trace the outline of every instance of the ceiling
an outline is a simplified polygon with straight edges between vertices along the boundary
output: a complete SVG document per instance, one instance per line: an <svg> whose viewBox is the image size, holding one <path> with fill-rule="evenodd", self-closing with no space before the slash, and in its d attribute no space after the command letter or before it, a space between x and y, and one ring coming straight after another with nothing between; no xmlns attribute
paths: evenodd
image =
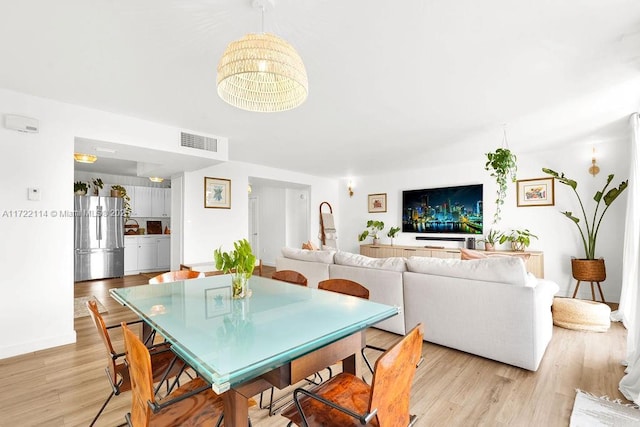
<svg viewBox="0 0 640 427"><path fill-rule="evenodd" d="M275 0L275 7L265 15L265 30L285 38L296 48L305 63L309 78L309 97L301 107L287 112L266 114L241 111L224 103L216 94L216 65L227 44L249 32L261 32L261 13L247 0L20 0L0 4L0 87L229 138L230 159L339 178L418 167L481 155L501 144L504 124L510 148L519 154L560 144L596 144L600 140L625 138L628 116L640 107L640 2L633 0L484 0L402 0Z"/></svg>

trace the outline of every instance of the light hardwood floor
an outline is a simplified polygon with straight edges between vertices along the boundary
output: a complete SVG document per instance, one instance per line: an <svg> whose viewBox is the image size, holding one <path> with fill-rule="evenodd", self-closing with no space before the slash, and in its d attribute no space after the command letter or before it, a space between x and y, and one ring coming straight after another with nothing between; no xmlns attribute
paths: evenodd
<svg viewBox="0 0 640 427"><path fill-rule="evenodd" d="M429 343L423 345L424 362L418 370L412 393L412 411L419 416L418 425L453 426L567 426L577 389L624 400L616 387L624 372L620 362L625 356L626 330L615 322L607 333L578 332L554 327L554 336L538 371L534 373ZM75 344L37 352L0 361L0 426L87 426L110 391L104 372L105 362L103 347L88 316L74 320L78 338ZM75 297L95 295L109 310L104 316L108 324L134 320L134 314L108 297L108 288L145 284L149 279L141 274L118 279L83 282L75 285ZM114 426L122 423L124 414L130 407L130 392L115 396L98 422L97 426ZM285 426L287 421L279 415L269 417L264 410L252 407L249 414L255 427ZM371 328L367 334L368 343L389 347L399 336ZM267 267L263 275L269 275L272 270Z"/></svg>

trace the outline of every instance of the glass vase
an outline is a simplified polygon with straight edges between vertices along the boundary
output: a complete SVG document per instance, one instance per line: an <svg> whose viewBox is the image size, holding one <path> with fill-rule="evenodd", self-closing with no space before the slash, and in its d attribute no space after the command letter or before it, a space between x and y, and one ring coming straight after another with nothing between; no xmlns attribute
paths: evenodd
<svg viewBox="0 0 640 427"><path fill-rule="evenodd" d="M248 286L248 279L245 273L234 273L232 276L232 298L237 299L246 298L251 296L251 291Z"/></svg>

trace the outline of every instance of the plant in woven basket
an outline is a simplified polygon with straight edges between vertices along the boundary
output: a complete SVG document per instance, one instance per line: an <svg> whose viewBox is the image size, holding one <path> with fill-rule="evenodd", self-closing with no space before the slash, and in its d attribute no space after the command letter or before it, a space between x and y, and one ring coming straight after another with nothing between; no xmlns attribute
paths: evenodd
<svg viewBox="0 0 640 427"><path fill-rule="evenodd" d="M594 260L598 233L602 220L609 207L624 191L628 185L628 180L623 181L616 187L607 190L614 177L613 174L608 175L606 183L601 190L596 192L593 198L596 204L592 217L588 216L583 203L577 189L578 183L574 180L566 177L564 173L559 173L547 168L542 168L543 172L551 176L561 183L570 187L576 196L579 203L582 215L583 222L570 211L560 212L575 224L579 231L585 252L585 259ZM604 208L600 213L599 210L603 201L604 203Z"/></svg>
<svg viewBox="0 0 640 427"><path fill-rule="evenodd" d="M127 189L120 185L111 185L112 195L117 193L117 197L121 197L123 200L123 205L124 215L125 221L129 219L132 211L130 203L130 197L127 193Z"/></svg>

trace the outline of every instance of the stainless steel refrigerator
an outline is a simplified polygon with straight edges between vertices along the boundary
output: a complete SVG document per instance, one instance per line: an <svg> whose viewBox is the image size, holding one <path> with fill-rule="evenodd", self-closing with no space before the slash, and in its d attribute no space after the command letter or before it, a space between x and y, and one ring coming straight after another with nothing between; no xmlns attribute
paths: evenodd
<svg viewBox="0 0 640 427"><path fill-rule="evenodd" d="M75 250L75 281L80 281L116 277L122 277L124 273L124 230L123 203L122 198L89 196L75 196L74 246Z"/></svg>

